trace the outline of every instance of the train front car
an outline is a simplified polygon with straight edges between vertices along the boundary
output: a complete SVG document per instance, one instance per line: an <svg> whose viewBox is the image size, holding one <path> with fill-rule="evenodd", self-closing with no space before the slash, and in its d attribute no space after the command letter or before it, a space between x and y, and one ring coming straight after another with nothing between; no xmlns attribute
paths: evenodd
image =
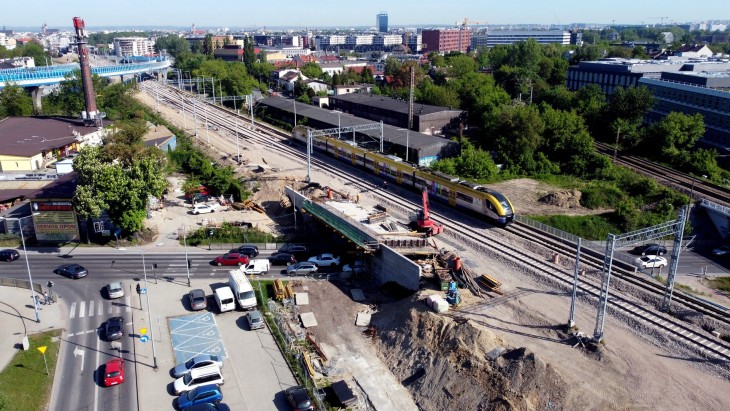
<svg viewBox="0 0 730 411"><path fill-rule="evenodd" d="M506 196L499 192L493 191L488 191L488 192L492 198L490 201L494 207L494 211L496 211L497 215L496 221L503 227L512 222L513 222L515 214L513 206L509 200Z"/></svg>

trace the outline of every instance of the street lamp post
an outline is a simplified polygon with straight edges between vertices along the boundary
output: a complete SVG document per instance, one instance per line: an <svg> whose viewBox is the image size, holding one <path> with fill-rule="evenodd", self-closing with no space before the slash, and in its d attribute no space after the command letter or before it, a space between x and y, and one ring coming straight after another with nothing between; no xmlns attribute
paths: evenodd
<svg viewBox="0 0 730 411"><path fill-rule="evenodd" d="M151 319L151 308L149 300L149 291L147 283L146 265L144 251L140 249L141 255L142 255L143 267L144 279L146 294L145 292L148 311L148 318L150 334L150 339L152 343L153 361L153 368L157 369L157 364L155 344L153 329Z"/></svg>
<svg viewBox="0 0 730 411"><path fill-rule="evenodd" d="M184 219L181 217L183 228L183 238L184 242L185 258L186 262L187 278L187 284L189 288L191 286L190 277L190 265L188 257L188 253L186 239L186 229Z"/></svg>
<svg viewBox="0 0 730 411"><path fill-rule="evenodd" d="M35 295L30 267L27 252L24 236L23 228L22 224L22 220L39 214L40 213L34 213L28 216L16 218L11 218L3 217L1 218L7 220L14 219L18 221L21 238L22 245L25 256L26 265L28 273L29 283L29 287L31 291L32 306L34 307L36 319L36 323L40 323L40 319L39 312L36 302Z"/></svg>

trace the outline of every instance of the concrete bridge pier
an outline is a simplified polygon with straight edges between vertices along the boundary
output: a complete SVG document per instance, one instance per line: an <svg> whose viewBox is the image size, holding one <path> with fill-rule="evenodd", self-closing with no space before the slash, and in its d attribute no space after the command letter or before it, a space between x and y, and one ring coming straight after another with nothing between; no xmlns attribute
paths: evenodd
<svg viewBox="0 0 730 411"><path fill-rule="evenodd" d="M34 114L38 115L42 114L42 86L36 86L32 87L29 87L31 92L31 96L33 104L33 108Z"/></svg>

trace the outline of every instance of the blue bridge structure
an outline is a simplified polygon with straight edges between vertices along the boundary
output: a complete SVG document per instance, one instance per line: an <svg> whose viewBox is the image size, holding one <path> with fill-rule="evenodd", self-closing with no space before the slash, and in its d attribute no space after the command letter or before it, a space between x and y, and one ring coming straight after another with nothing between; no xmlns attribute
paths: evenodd
<svg viewBox="0 0 730 411"><path fill-rule="evenodd" d="M80 66L77 62L72 64L66 64L28 68L0 69L0 89L10 84L28 88L36 88L48 85L58 84L62 81L66 80L66 76L80 70ZM120 76L123 80L124 75L134 75L143 73L166 72L172 63L171 59L164 58L156 58L146 62L92 67L92 73L104 77Z"/></svg>

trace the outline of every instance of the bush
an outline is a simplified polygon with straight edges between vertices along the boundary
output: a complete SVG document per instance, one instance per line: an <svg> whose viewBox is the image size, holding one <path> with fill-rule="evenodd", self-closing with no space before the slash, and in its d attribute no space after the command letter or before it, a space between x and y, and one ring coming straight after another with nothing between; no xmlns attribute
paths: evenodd
<svg viewBox="0 0 730 411"><path fill-rule="evenodd" d="M581 205L590 209L607 208L614 208L625 198L625 194L617 187L613 184L605 182L592 182L582 189Z"/></svg>
<svg viewBox="0 0 730 411"><path fill-rule="evenodd" d="M228 223L224 223L219 227L215 228L203 227L189 234L187 238L187 244L194 246L205 244L209 242L214 243L265 243L280 242L281 238L254 228L247 228L236 226ZM208 234L209 230L213 230L213 235L209 238Z"/></svg>
<svg viewBox="0 0 730 411"><path fill-rule="evenodd" d="M533 219L555 228L565 231L589 240L605 240L608 233L619 233L621 229L615 224L616 216L612 212L607 214L587 216L566 216L562 215L544 216L529 216Z"/></svg>

